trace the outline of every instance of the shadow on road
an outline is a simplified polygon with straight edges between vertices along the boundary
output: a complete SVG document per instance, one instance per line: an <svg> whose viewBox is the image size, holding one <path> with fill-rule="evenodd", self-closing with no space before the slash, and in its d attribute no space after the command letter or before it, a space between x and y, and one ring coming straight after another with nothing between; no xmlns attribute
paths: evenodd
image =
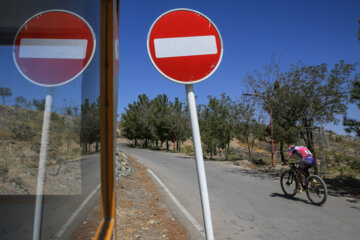
<svg viewBox="0 0 360 240"><path fill-rule="evenodd" d="M329 195L336 196L350 196L355 198L360 199L360 179L358 179L349 177L347 178L334 178L332 179L326 178L325 181L328 187L329 193Z"/></svg>
<svg viewBox="0 0 360 240"><path fill-rule="evenodd" d="M263 179L274 180L278 180L279 178L279 173L275 172L263 171L246 169L244 168L238 168L234 169L230 169L225 171L227 172L251 176L259 178L265 180Z"/></svg>
<svg viewBox="0 0 360 240"><path fill-rule="evenodd" d="M312 204L308 201L300 198L294 197L289 197L284 194L276 193L271 193L270 196L273 197L280 197L286 199L292 200L293 201L302 202L308 204Z"/></svg>

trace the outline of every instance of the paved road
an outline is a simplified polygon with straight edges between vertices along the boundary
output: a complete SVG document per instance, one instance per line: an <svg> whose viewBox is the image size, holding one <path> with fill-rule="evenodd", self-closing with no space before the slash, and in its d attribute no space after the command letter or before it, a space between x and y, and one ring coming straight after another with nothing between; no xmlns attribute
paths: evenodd
<svg viewBox="0 0 360 240"><path fill-rule="evenodd" d="M71 234L93 208L95 204L99 204L100 195L98 190L93 196L74 219L64 232L59 230L67 223L69 219L84 201L100 183L100 155L97 154L81 158L81 165L82 195L71 195L65 196L49 195L45 196L44 201L43 223L42 232L42 239L55 239L56 234L61 232L60 239L70 239ZM15 196L0 196L0 240L32 239L35 201L35 197L29 195Z"/></svg>
<svg viewBox="0 0 360 240"><path fill-rule="evenodd" d="M330 196L324 206L320 207L309 204L305 193L292 199L288 199L284 197L279 183L279 179L260 174L255 174L236 166L210 161L206 161L205 165L207 177L215 238L220 240L257 239L275 240L302 239L307 240L312 239L323 240L335 239L358 240L360 235L360 202L350 198ZM174 154L129 148L124 145L120 145L121 150L131 154L153 171L166 185L175 196L200 224L203 225L200 199L195 164L195 159ZM193 239L199 239L194 232L197 230L188 222L183 222ZM177 215L176 216L185 221L185 217ZM175 204L171 209L176 209ZM179 210L176 214L180 214Z"/></svg>

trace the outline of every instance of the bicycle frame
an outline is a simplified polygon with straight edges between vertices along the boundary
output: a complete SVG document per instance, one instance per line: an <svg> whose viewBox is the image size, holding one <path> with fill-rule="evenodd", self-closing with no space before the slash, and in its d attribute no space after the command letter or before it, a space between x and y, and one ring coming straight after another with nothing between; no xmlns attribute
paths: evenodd
<svg viewBox="0 0 360 240"><path fill-rule="evenodd" d="M294 176L297 183L298 181L298 173L300 170L298 166L296 166L296 163L289 163L290 169L292 169L294 172ZM303 172L301 172L302 176L304 177L303 181L300 182L300 184L304 190L307 190L307 184L304 185L304 183L306 183L308 179L309 175Z"/></svg>

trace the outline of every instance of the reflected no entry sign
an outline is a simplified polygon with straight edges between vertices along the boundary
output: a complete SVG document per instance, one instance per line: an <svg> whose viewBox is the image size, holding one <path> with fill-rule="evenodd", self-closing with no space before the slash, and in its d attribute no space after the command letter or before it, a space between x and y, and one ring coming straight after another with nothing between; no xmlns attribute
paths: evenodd
<svg viewBox="0 0 360 240"><path fill-rule="evenodd" d="M191 84L199 82L209 77L217 68L221 61L223 51L222 40L219 31L209 18L196 11L188 9L176 9L167 12L160 16L152 25L148 34L147 43L148 53L151 60L157 70L165 77L172 81L184 84Z"/></svg>
<svg viewBox="0 0 360 240"><path fill-rule="evenodd" d="M52 87L66 84L80 75L90 63L95 51L95 35L89 24L81 17L74 13L62 10L49 10L49 11L38 13L25 22L19 30L14 41L14 58L16 65L23 76L35 84L43 86Z"/></svg>

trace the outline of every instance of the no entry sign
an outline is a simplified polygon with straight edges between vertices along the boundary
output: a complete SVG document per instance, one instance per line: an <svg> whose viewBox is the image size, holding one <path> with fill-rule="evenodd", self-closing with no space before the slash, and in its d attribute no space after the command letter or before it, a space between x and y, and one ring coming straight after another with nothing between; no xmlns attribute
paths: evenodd
<svg viewBox="0 0 360 240"><path fill-rule="evenodd" d="M74 79L80 75L90 63L95 51L95 35L89 24L81 17L74 13L61 10L51 10L44 12L38 13L25 22L18 32L14 42L14 57L15 63L22 75L30 81L38 85L52 87L62 85Z"/></svg>
<svg viewBox="0 0 360 240"><path fill-rule="evenodd" d="M209 77L217 68L221 61L223 50L221 37L219 31L209 18L196 11L188 9L175 9L165 13L155 20L149 31L147 41L148 54L156 69L164 76L172 81L184 84L191 84L199 82Z"/></svg>

